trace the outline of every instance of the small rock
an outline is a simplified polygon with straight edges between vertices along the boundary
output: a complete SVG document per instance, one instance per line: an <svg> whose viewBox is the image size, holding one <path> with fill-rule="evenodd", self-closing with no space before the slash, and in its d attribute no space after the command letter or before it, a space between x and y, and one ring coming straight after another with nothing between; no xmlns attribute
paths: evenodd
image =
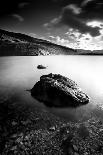
<svg viewBox="0 0 103 155"><path fill-rule="evenodd" d="M55 126L51 127L48 129L51 131L55 131L56 130Z"/></svg>
<svg viewBox="0 0 103 155"><path fill-rule="evenodd" d="M69 130L67 130L67 135L69 132Z"/></svg>
<svg viewBox="0 0 103 155"><path fill-rule="evenodd" d="M40 69L46 69L46 67L42 65L38 65L37 68Z"/></svg>
<svg viewBox="0 0 103 155"><path fill-rule="evenodd" d="M13 126L17 125L17 122L13 121L12 123L12 127Z"/></svg>
<svg viewBox="0 0 103 155"><path fill-rule="evenodd" d="M10 149L13 151L17 149L17 146L14 146Z"/></svg>
<svg viewBox="0 0 103 155"><path fill-rule="evenodd" d="M101 133L103 130L103 128L101 128L100 131Z"/></svg>
<svg viewBox="0 0 103 155"><path fill-rule="evenodd" d="M32 122L29 120L25 120L27 121L22 121L20 122L24 125L26 125Z"/></svg>
<svg viewBox="0 0 103 155"><path fill-rule="evenodd" d="M82 155L88 155L88 153L86 152Z"/></svg>
<svg viewBox="0 0 103 155"><path fill-rule="evenodd" d="M78 149L76 145L75 145L73 145L74 152L75 150L77 153Z"/></svg>
<svg viewBox="0 0 103 155"><path fill-rule="evenodd" d="M19 138L15 141L18 143L21 143L21 138Z"/></svg>

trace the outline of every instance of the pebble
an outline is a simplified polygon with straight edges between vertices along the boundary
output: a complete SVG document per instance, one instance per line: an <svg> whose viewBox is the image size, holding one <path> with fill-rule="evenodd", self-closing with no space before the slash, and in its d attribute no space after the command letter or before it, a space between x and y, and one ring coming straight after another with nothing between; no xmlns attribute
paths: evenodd
<svg viewBox="0 0 103 155"><path fill-rule="evenodd" d="M13 146L11 149L12 151L17 149L17 146Z"/></svg>
<svg viewBox="0 0 103 155"><path fill-rule="evenodd" d="M77 153L78 149L76 145L75 145L73 145L74 152L75 150Z"/></svg>
<svg viewBox="0 0 103 155"><path fill-rule="evenodd" d="M13 121L12 123L12 127L13 126L17 125L17 122Z"/></svg>
<svg viewBox="0 0 103 155"><path fill-rule="evenodd" d="M87 151L86 153L85 151L84 155L88 155Z"/></svg>
<svg viewBox="0 0 103 155"><path fill-rule="evenodd" d="M51 131L55 131L56 130L55 126L51 127L48 129Z"/></svg>
<svg viewBox="0 0 103 155"><path fill-rule="evenodd" d="M69 130L67 130L67 135L69 132Z"/></svg>
<svg viewBox="0 0 103 155"><path fill-rule="evenodd" d="M24 125L26 125L32 122L29 120L25 120L27 121L22 121L20 122Z"/></svg>
<svg viewBox="0 0 103 155"><path fill-rule="evenodd" d="M101 133L103 130L103 128L101 128L100 131Z"/></svg>

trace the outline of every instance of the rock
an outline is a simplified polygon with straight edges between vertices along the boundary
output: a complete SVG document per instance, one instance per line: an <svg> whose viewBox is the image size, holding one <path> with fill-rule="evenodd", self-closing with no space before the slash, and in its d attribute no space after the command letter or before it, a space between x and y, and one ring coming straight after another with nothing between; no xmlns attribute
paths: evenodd
<svg viewBox="0 0 103 155"><path fill-rule="evenodd" d="M46 69L46 66L40 65L38 65L37 68L40 69Z"/></svg>
<svg viewBox="0 0 103 155"><path fill-rule="evenodd" d="M21 122L23 125L27 125L31 123L31 121L29 119L25 121L21 121Z"/></svg>
<svg viewBox="0 0 103 155"><path fill-rule="evenodd" d="M77 153L78 149L76 145L75 145L73 145L74 152L75 150Z"/></svg>
<svg viewBox="0 0 103 155"><path fill-rule="evenodd" d="M13 126L17 125L17 122L13 121L12 123L12 127Z"/></svg>
<svg viewBox="0 0 103 155"><path fill-rule="evenodd" d="M100 128L99 131L102 132L103 132L103 128Z"/></svg>
<svg viewBox="0 0 103 155"><path fill-rule="evenodd" d="M13 151L17 149L17 146L14 146L10 149Z"/></svg>
<svg viewBox="0 0 103 155"><path fill-rule="evenodd" d="M53 126L49 128L49 131L55 131L56 130L55 126Z"/></svg>
<svg viewBox="0 0 103 155"><path fill-rule="evenodd" d="M37 82L31 90L31 95L38 100L45 103L47 106L62 107L67 107L65 106L72 107L76 107L78 106L87 104L89 102L89 98L77 85L74 81L59 74L55 74L49 73L51 74L41 76L40 79L41 80Z"/></svg>
<svg viewBox="0 0 103 155"><path fill-rule="evenodd" d="M88 155L88 152L86 152L82 155Z"/></svg>

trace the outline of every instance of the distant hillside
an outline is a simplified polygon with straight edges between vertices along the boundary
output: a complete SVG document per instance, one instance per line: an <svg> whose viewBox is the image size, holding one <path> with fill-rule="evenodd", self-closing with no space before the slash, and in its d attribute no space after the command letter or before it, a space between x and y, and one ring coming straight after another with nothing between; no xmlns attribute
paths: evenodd
<svg viewBox="0 0 103 155"><path fill-rule="evenodd" d="M94 51L88 50L78 49L76 50L79 56L80 55L103 55L103 50L92 50Z"/></svg>
<svg viewBox="0 0 103 155"><path fill-rule="evenodd" d="M49 42L49 41L36 38L34 38L25 34L10 32L3 30L0 29L0 56L17 55L21 55L19 56L24 55L24 56L27 55L57 55L61 54L65 55L72 54L77 54L77 51L70 48L69 48L59 45Z"/></svg>
<svg viewBox="0 0 103 155"><path fill-rule="evenodd" d="M24 56L28 55L32 56L32 55L36 56L41 55L103 55L103 50L94 50L94 51L79 49L74 49L59 45L53 43L49 41L41 39L31 37L31 36L24 34L11 32L4 30L0 29L0 56Z"/></svg>

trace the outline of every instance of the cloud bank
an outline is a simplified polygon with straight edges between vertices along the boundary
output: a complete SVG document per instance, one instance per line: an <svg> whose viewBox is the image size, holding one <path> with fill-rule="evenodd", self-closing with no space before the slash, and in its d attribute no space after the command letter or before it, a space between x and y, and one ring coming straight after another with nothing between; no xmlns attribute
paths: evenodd
<svg viewBox="0 0 103 155"><path fill-rule="evenodd" d="M99 21L103 22L103 4L102 0L85 0L80 3L78 2L80 1L76 1L76 3L70 3L64 7L62 9L60 16L50 21L50 22L45 24L46 27L51 28L58 28L65 26L70 29L71 28L75 30L79 30L77 31L81 33L81 34L85 34L89 33L92 37L95 37L100 35L100 29L102 29L98 26L93 27L89 25L88 26L88 22L95 21Z"/></svg>

